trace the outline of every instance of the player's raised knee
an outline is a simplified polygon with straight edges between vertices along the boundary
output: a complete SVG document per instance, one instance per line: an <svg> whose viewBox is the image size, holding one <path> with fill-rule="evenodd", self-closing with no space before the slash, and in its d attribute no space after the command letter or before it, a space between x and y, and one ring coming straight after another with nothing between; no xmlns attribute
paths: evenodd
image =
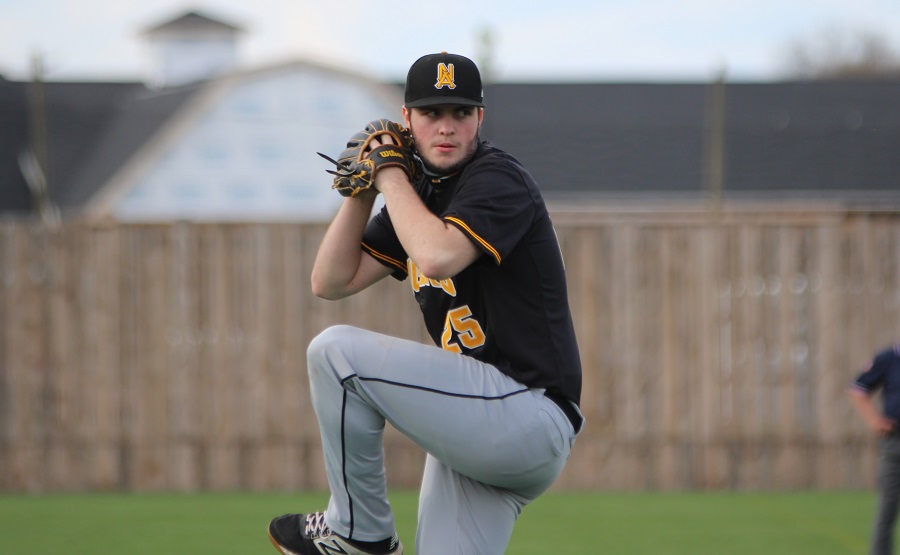
<svg viewBox="0 0 900 555"><path fill-rule="evenodd" d="M356 343L354 337L360 334L364 330L348 325L334 325L322 331L310 342L307 352L307 357L310 373L315 369L333 365L328 361L332 362L346 357L346 350Z"/></svg>

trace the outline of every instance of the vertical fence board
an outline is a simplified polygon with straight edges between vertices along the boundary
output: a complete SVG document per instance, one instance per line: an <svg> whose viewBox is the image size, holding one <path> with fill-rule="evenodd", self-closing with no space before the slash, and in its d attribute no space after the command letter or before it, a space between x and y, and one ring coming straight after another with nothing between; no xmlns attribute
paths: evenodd
<svg viewBox="0 0 900 555"><path fill-rule="evenodd" d="M304 234L294 226L283 226L282 256L281 305L283 309L281 314L282 324L274 333L283 346L278 353L282 358L282 370L279 382L273 383L273 401L269 410L269 417L277 468L273 473L273 488L278 489L297 489L310 487L306 460L313 437L312 433L314 414L309 402L308 383L306 376L306 346L310 339L310 327L306 312L306 304L310 295L309 288L303 286L307 281L312 266L304 247Z"/></svg>
<svg viewBox="0 0 900 555"><path fill-rule="evenodd" d="M721 378L722 357L721 348L724 330L719 318L724 273L720 263L724 241L716 226L707 223L696 233L696 254L700 273L695 285L698 296L698 308L700 315L700 338L702 350L696 362L701 378L698 388L701 398L695 418L695 433L702 449L698 456L698 468L689 487L704 489L720 489L726 486L726 453L723 447L724 435L722 431L726 416L723 410L723 390Z"/></svg>
<svg viewBox="0 0 900 555"><path fill-rule="evenodd" d="M71 254L82 251L77 236L72 236L50 229L45 235L46 275L45 301L49 312L45 322L48 339L48 368L52 368L46 401L49 406L50 421L48 489L64 490L82 481L87 471L87 453L94 451L91 444L92 428L88 411L91 405L92 381L82 364L81 343L77 334L81 317L73 300L75 296L73 278L78 276L77 262L80 258Z"/></svg>
<svg viewBox="0 0 900 555"><path fill-rule="evenodd" d="M13 430L13 405L15 397L14 385L16 380L11 352L11 340L10 335L13 324L13 297L12 293L16 275L16 266L13 256L13 237L16 228L13 223L0 221L0 490L12 490L17 488L14 477L13 457L16 446Z"/></svg>
<svg viewBox="0 0 900 555"><path fill-rule="evenodd" d="M81 236L82 249L77 279L76 311L80 316L79 325L83 356L82 367L86 377L86 391L90 392L89 400L94 452L89 455L90 466L86 484L78 485L94 490L109 491L127 487L123 453L125 449L122 350L122 257L120 228L109 226L86 230Z"/></svg>
<svg viewBox="0 0 900 555"><path fill-rule="evenodd" d="M166 453L166 462L170 477L167 481L167 488L182 491L196 489L200 481L200 452L199 443L205 435L204 430L199 427L203 421L200 411L202 405L196 402L196 394L205 387L199 376L199 350L204 340L199 319L199 295L195 294L199 287L198 261L202 255L197 243L197 236L186 224L175 224L168 231L168 240L171 250L169 303L170 310L160 346L169 352L169 376L165 406L170 421L166 431L169 447Z"/></svg>
<svg viewBox="0 0 900 555"><path fill-rule="evenodd" d="M6 360L11 372L8 382L10 392L7 411L10 446L6 472L11 488L31 491L47 489L48 483L46 473L47 437L51 429L46 413L47 375L47 336L44 316L45 302L43 283L45 276L45 254L34 225L25 224L15 227L7 237L10 263L12 268L8 278L8 298L6 318L8 354Z"/></svg>

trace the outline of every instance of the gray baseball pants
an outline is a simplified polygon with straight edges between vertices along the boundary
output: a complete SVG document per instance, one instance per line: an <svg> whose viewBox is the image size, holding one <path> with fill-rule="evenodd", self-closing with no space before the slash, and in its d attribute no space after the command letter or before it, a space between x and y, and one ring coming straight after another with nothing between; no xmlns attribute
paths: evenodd
<svg viewBox="0 0 900 555"><path fill-rule="evenodd" d="M307 352L312 401L319 423L331 496L325 519L331 529L344 537L364 541L378 541L395 532L393 516L387 498L383 446L385 420L428 452L420 491L416 555L499 555L504 553L517 518L523 507L544 492L561 473L577 434L561 409L540 391L527 388L490 365L434 347L343 325L326 329L312 341Z"/></svg>
<svg viewBox="0 0 900 555"><path fill-rule="evenodd" d="M878 477L878 510L872 534L870 554L875 555L893 555L894 533L898 515L898 506L900 506L900 435L893 434L884 438L880 447L880 455Z"/></svg>

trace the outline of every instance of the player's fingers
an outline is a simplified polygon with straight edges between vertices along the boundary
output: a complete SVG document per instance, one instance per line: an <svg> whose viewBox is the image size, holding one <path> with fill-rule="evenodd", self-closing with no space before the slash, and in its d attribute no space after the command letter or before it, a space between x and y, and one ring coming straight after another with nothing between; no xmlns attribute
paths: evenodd
<svg viewBox="0 0 900 555"><path fill-rule="evenodd" d="M369 153L375 148L382 146L382 136L378 135L371 138L365 148L364 153Z"/></svg>

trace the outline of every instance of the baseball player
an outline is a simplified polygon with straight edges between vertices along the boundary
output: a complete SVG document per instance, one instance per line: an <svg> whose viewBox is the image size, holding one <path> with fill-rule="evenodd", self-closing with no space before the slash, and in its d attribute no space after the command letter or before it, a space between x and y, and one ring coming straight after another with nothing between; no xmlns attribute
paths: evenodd
<svg viewBox="0 0 900 555"><path fill-rule="evenodd" d="M852 404L874 434L881 438L878 478L879 497L877 514L871 535L870 550L871 555L890 555L894 553L893 542L900 501L900 423L900 342L892 347L878 353L866 369L860 372L848 390ZM880 390L883 398L883 409L878 409L872 399L873 394Z"/></svg>
<svg viewBox="0 0 900 555"><path fill-rule="evenodd" d="M388 276L409 283L434 347L343 325L326 328L308 347L308 367L312 400L320 428L331 498L324 512L285 515L272 520L267 531L272 542L284 555L339 554L402 554L387 496L382 439L386 420L427 452L421 487L415 547L419 555L491 555L504 553L520 511L555 482L584 423L580 409L581 367L568 301L563 262L557 238L537 184L517 159L478 137L485 111L479 70L469 58L444 52L421 57L408 70L402 118L410 139L401 132L375 134L386 122L374 122L350 142L338 162L334 186L346 197L323 239L310 277L314 294L327 299L342 299ZM370 220L376 194L383 194L385 206Z"/></svg>

